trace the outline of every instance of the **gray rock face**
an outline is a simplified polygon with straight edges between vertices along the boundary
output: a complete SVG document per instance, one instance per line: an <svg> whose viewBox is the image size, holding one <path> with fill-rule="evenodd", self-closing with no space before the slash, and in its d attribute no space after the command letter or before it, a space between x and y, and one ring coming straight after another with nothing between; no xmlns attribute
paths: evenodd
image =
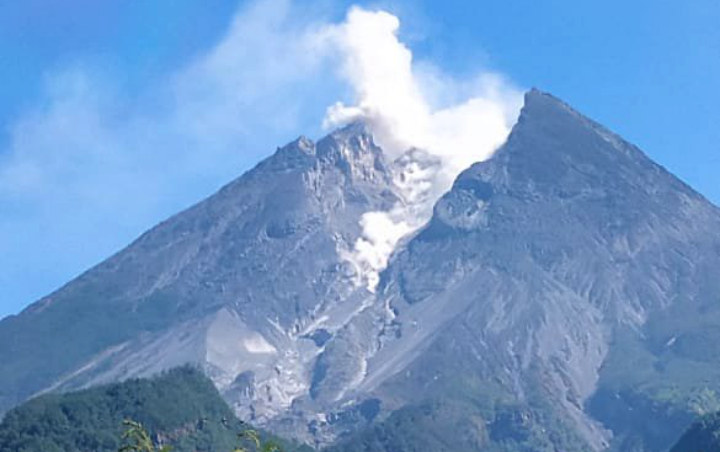
<svg viewBox="0 0 720 452"><path fill-rule="evenodd" d="M310 443L327 444L387 424L402 435L404 413L426 400L432 408L420 410L434 422L421 433L442 432L442 423L464 422L461 447L476 451L492 445L500 450L662 450L665 439L681 432L693 413L715 407L720 378L720 346L711 345L720 334L720 280L714 277L720 264L720 211L631 145L549 95L533 90L509 139L491 160L469 167L435 206L430 223L399 244L373 293L357 282L356 269L343 258L361 235L360 220L366 212L386 211L403 202L396 176L411 154L389 163L365 126L356 123L315 143L301 137L205 201L155 227L123 251L20 314L0 321L0 411L42 391L68 389L151 374L186 362L201 364L242 418ZM375 436L376 450L403 450L385 436Z"/></svg>
<svg viewBox="0 0 720 452"><path fill-rule="evenodd" d="M437 203L433 220L398 253L384 276L384 297L390 301L402 334L386 353L410 340L429 348L419 356L381 392L389 396L405 389L431 391L437 385L439 398L449 389L442 381L454 369L480 376L481 392L491 392L528 406L547 405L594 450L604 449L614 437L587 409L587 403L599 387L634 382L623 389L634 391L668 377L662 373L633 379L633 355L619 336L627 331L640 340L646 335L645 325L672 306L680 310L697 310L699 306L717 306L720 290L711 276L720 266L720 211L629 144L548 95L533 91L526 96L526 105L507 143L487 162L476 164L459 176L452 190ZM615 365L607 359L610 352L625 354L629 362L621 363L626 380L618 382L601 371ZM671 385L682 388L687 377L677 375ZM671 331L653 333L671 339ZM692 390L716 389L698 384Z"/></svg>
<svg viewBox="0 0 720 452"><path fill-rule="evenodd" d="M286 409L295 397L308 391L311 379L307 369L320 347L313 339L314 324L322 320L330 335L357 311L357 300L367 294L349 281L352 270L339 257L339 251L350 248L360 233L359 218L366 211L386 209L397 200L386 161L363 125L355 124L332 134L315 144L303 137L279 150L276 154L205 201L157 226L123 251L19 315L3 321L0 334L0 355L5 365L0 373L0 385L3 389L2 407L6 408L40 391L71 388L153 373L186 362L201 363L220 388L233 395L251 375L255 385L244 391L250 404L237 407L240 412L260 422Z"/></svg>

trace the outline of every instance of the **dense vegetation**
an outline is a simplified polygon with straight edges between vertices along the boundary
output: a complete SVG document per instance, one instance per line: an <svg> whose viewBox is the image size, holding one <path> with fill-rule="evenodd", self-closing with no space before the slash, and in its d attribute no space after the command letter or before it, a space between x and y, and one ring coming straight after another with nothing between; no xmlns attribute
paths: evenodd
<svg viewBox="0 0 720 452"><path fill-rule="evenodd" d="M644 336L620 329L616 332L615 343L603 366L598 390L587 406L591 414L614 431L613 450L658 452L666 450L698 415L720 411L720 368L717 364L720 356L720 303L711 303L698 307L690 307L680 302L662 312L650 316L644 327Z"/></svg>
<svg viewBox="0 0 720 452"><path fill-rule="evenodd" d="M694 423L671 450L671 452L709 452L720 451L720 412L704 416Z"/></svg>
<svg viewBox="0 0 720 452"><path fill-rule="evenodd" d="M239 446L237 433L245 430L246 426L236 419L211 382L199 371L189 368L179 368L155 378L144 380L138 379L67 394L41 396L7 413L0 426L0 452L116 452L123 444L124 422L129 419L135 420L150 432L152 443L171 445L174 452L209 451L233 451Z"/></svg>
<svg viewBox="0 0 720 452"><path fill-rule="evenodd" d="M153 452L169 450L176 452L207 451L277 451L276 444L257 434L236 418L210 381L198 370L184 366L152 379L138 379L94 388L74 393L45 395L32 400L8 413L0 425L0 452L109 452L126 451ZM536 411L525 407L498 406L484 411L477 403L439 399L400 409L389 417L330 448L327 452L379 452L403 450L455 451L460 450L515 451L552 451L560 445L568 450L580 450L575 438L561 436L564 428L560 425L552 432L537 433L538 425L549 425L548 420L535 419L545 410ZM692 425L671 452L707 452L720 450L720 413L703 417ZM279 443L279 449L290 452L298 447Z"/></svg>
<svg viewBox="0 0 720 452"><path fill-rule="evenodd" d="M369 427L329 448L326 452L382 452L415 451L449 452L464 451L501 452L529 452L582 451L587 450L583 442L574 437L570 429L565 426L555 424L556 420L543 418L543 411L521 406L497 406L495 412L482 414L482 408L473 403L443 399L407 406L393 413L385 420ZM545 425L552 425L552 431L543 430Z"/></svg>

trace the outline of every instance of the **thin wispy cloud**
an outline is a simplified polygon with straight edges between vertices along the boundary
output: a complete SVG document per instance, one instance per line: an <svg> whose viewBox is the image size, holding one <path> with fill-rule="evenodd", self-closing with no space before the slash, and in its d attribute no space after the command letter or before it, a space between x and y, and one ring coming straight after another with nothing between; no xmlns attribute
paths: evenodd
<svg viewBox="0 0 720 452"><path fill-rule="evenodd" d="M46 293L74 275L111 254L154 223L210 193L301 132L318 131L325 105L315 105L319 100L333 95L334 84L307 41L318 26L299 20L298 5L282 0L253 2L238 11L224 37L211 49L160 81L154 81L132 96L122 90L122 74L111 74L79 62L47 76L41 100L8 126L8 143L0 153L0 251L4 257L0 280L2 300L27 302Z"/></svg>

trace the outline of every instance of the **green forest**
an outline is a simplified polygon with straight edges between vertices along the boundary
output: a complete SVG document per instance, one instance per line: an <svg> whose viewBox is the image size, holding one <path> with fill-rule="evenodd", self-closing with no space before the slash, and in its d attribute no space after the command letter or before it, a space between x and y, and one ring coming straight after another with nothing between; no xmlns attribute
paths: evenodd
<svg viewBox="0 0 720 452"><path fill-rule="evenodd" d="M252 430L236 418L209 379L196 369L184 366L151 379L135 379L66 394L49 394L38 397L7 413L0 426L0 452L116 452L125 446L127 452L146 452L145 448L131 448L141 443L138 428L133 433L133 425L147 431L153 446L170 446L173 452L235 451L242 447L253 449ZM298 449L289 443L279 443L284 452ZM267 436L260 435L263 444L273 444Z"/></svg>
<svg viewBox="0 0 720 452"><path fill-rule="evenodd" d="M0 424L0 452L288 452L313 452L311 448L278 439L257 430L237 419L209 379L200 371L191 367L181 367L149 379L135 379L70 393L42 395L8 412ZM462 410L446 407L409 408L400 411L365 434L356 435L331 448L332 452L390 452L396 449L439 452L462 450L468 439L451 433L450 423L463 432L463 425L477 421L471 418L461 419ZM720 452L720 413L703 417L696 421L672 448L668 447L671 452ZM454 438L438 438L435 434L447 423L446 433Z"/></svg>

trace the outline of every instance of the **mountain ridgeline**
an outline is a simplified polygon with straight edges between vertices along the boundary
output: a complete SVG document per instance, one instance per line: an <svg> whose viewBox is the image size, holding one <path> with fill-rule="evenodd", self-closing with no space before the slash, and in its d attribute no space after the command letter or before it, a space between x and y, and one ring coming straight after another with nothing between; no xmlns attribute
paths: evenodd
<svg viewBox="0 0 720 452"><path fill-rule="evenodd" d="M35 394L63 391L153 374L188 362L203 369L239 418L295 440L336 451L410 451L417 450L666 452L697 415L720 410L720 234L720 210L624 140L547 94L532 89L506 143L492 157L465 170L436 205L428 224L400 242L374 291L368 290L346 257L362 233L360 221L367 212L387 211L405 199L394 178L402 159L392 161L374 142L370 128L357 122L316 142L301 138L283 148L210 198L158 225L121 252L0 325L0 410L7 410Z"/></svg>

